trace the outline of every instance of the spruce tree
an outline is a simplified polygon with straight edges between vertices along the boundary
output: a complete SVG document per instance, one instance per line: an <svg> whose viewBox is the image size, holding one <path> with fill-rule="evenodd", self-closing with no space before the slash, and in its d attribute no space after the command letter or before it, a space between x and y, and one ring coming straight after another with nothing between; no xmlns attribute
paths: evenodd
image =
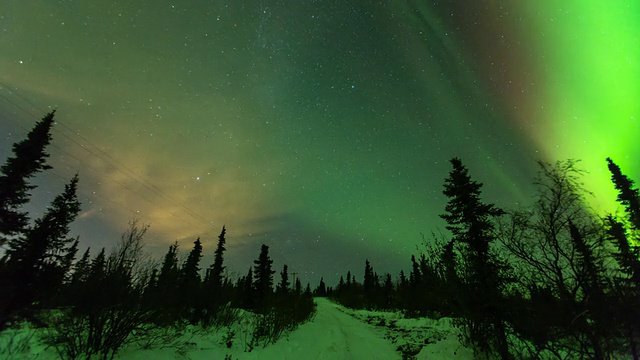
<svg viewBox="0 0 640 360"><path fill-rule="evenodd" d="M51 128L53 124L55 111L52 111L43 117L28 134L27 138L13 145L13 156L8 158L5 164L0 169L0 246L8 240L25 232L28 222L28 214L20 209L29 201L29 191L36 187L29 183L29 179L39 172L52 168L45 163L49 155L45 150L51 140Z"/></svg>
<svg viewBox="0 0 640 360"><path fill-rule="evenodd" d="M48 300L55 294L63 282L77 250L77 239L68 237L71 222L75 219L80 209L80 204L76 196L78 178L77 174L66 186L63 193L55 197L47 211L41 218L37 219L32 227L26 231L24 237L14 237L9 240L0 276L0 321L5 321L15 314L27 309L34 300Z"/></svg>
<svg viewBox="0 0 640 360"><path fill-rule="evenodd" d="M152 302L161 308L169 310L164 314L165 318L161 321L169 322L173 321L178 314L178 310L180 299L179 289L180 273L178 266L177 252L179 243L175 242L168 250L164 257L157 279L155 292L156 296L152 298Z"/></svg>
<svg viewBox="0 0 640 360"><path fill-rule="evenodd" d="M364 291L363 305L367 308L372 308L376 302L376 293L376 276L370 263L366 258L365 263L363 286L363 293Z"/></svg>
<svg viewBox="0 0 640 360"><path fill-rule="evenodd" d="M268 251L269 247L264 244L261 247L261 251L258 259L254 261L254 277L253 286L255 291L256 307L257 310L264 310L270 299L273 292L273 274L276 272L272 270L272 265L273 261L270 259Z"/></svg>
<svg viewBox="0 0 640 360"><path fill-rule="evenodd" d="M342 276L340 276L339 282L336 288L336 294L338 295L343 291L344 291L345 286L344 277Z"/></svg>
<svg viewBox="0 0 640 360"><path fill-rule="evenodd" d="M183 286L188 288L199 284L201 280L200 275L200 270L199 263L202 257L202 247L201 242L199 238L197 238L192 249L184 263L181 269L182 282Z"/></svg>
<svg viewBox="0 0 640 360"><path fill-rule="evenodd" d="M365 295L366 296L370 296L374 290L374 284L375 282L373 269L368 260L367 258L365 261L364 279L363 284Z"/></svg>
<svg viewBox="0 0 640 360"><path fill-rule="evenodd" d="M610 214L607 219L608 225L607 232L611 241L617 247L618 252L614 253L614 258L619 265L621 274L614 278L615 284L614 288L617 295L616 303L617 302L615 318L614 321L618 321L624 329L624 335L627 340L629 349L634 360L640 359L640 351L639 346L640 340L640 311L637 307L637 299L640 298L640 247L631 244L626 233L624 225L612 216Z"/></svg>
<svg viewBox="0 0 640 360"><path fill-rule="evenodd" d="M612 216L610 214L606 219L608 225L607 232L612 243L619 250L613 254L616 261L620 267L621 271L624 275L626 283L630 282L631 286L636 287L640 292L640 246L633 245L627 235L626 230L623 224Z"/></svg>
<svg viewBox="0 0 640 360"><path fill-rule="evenodd" d="M92 259L88 267L88 273L84 282L78 284L78 296L73 297L71 302L75 310L79 313L86 314L91 312L95 309L99 309L106 301L105 296L104 284L106 277L106 259L105 248L102 248L93 260Z"/></svg>
<svg viewBox="0 0 640 360"><path fill-rule="evenodd" d="M505 213L493 204L484 203L481 199L481 192L482 184L472 180L467 169L458 158L454 158L450 161L453 168L445 182L443 194L449 199L445 207L445 213L440 215L447 223L446 227L453 235L453 241L459 244L464 252L468 276L466 280L465 313L461 315L467 318L471 340L483 351L496 350L503 359L511 358L506 340L505 325L500 304L503 303L502 290L504 284L499 274L498 260L490 252L490 244L494 240L492 219Z"/></svg>
<svg viewBox="0 0 640 360"><path fill-rule="evenodd" d="M572 240L577 251L577 259L576 263L579 276L578 281L583 291L584 296L581 304L585 311L584 321L579 320L575 321L577 326L582 326L593 349L593 356L597 359L604 359L603 347L602 343L605 338L612 338L609 336L605 336L606 330L611 324L606 323L611 319L611 314L608 310L609 305L605 295L604 266L595 253L595 246L591 244L586 243L580 231L570 220L568 224ZM586 320L588 317L590 321Z"/></svg>
<svg viewBox="0 0 640 360"><path fill-rule="evenodd" d="M254 294L255 292L254 288L253 273L254 270L253 267L249 267L248 273L244 278L243 287L240 289L241 293L241 306L246 309L253 309L255 304L255 298Z"/></svg>
<svg viewBox="0 0 640 360"><path fill-rule="evenodd" d="M607 157L608 167L612 175L612 181L618 193L617 201L625 207L630 228L626 228L624 224L610 215L607 219L608 225L607 233L618 250L614 257L619 265L623 276L618 277L616 286L620 299L619 313L617 314L618 320L622 324L629 346L630 352L634 359L640 359L640 312L637 308L637 303L640 296L640 246L634 245L631 239L635 237L636 242L640 237L640 195L638 189L634 187L634 181L622 173L620 167Z"/></svg>
<svg viewBox="0 0 640 360"><path fill-rule="evenodd" d="M101 250L91 262L89 273L89 275L87 278L87 282L95 283L99 283L106 275L106 255L105 248L102 248Z"/></svg>
<svg viewBox="0 0 640 360"><path fill-rule="evenodd" d="M285 264L283 268L282 272L280 272L280 277L281 279L278 285L277 284L276 292L280 294L287 294L289 291L290 284L288 274L288 266Z"/></svg>
<svg viewBox="0 0 640 360"><path fill-rule="evenodd" d="M192 249L180 270L181 274L180 286L181 294L180 298L181 306L186 314L184 314L193 325L198 322L202 316L202 303L200 298L201 292L201 283L199 262L200 262L202 255L202 247L200 239L197 238Z"/></svg>
<svg viewBox="0 0 640 360"><path fill-rule="evenodd" d="M316 288L315 295L318 296L322 297L327 295L327 291L325 282L324 281L322 276L321 278L318 287Z"/></svg>
<svg viewBox="0 0 640 360"><path fill-rule="evenodd" d="M215 291L221 288L223 280L222 277L224 269L223 263L223 259L224 251L226 250L225 246L226 240L225 241L226 228L224 225L219 236L217 246L215 252L214 261L212 265L210 266L208 276L208 285Z"/></svg>
<svg viewBox="0 0 640 360"><path fill-rule="evenodd" d="M90 265L90 247L86 249L81 258L74 264L73 269L73 273L71 277L70 284L72 287L82 283L86 282L89 275Z"/></svg>
<svg viewBox="0 0 640 360"><path fill-rule="evenodd" d="M178 266L177 252L178 248L178 243L176 242L169 247L168 251L165 255L158 277L158 287L165 290L170 291L177 286L178 279L179 275Z"/></svg>
<svg viewBox="0 0 640 360"><path fill-rule="evenodd" d="M302 293L302 287L301 282L299 278L297 278L295 282L295 292L297 295L301 295Z"/></svg>
<svg viewBox="0 0 640 360"><path fill-rule="evenodd" d="M608 166L609 169L612 174L612 180L618 193L617 200L624 206L631 224L636 230L640 231L640 197L638 189L634 188L634 181L632 180L622 173L618 165L613 162L610 158L607 158Z"/></svg>

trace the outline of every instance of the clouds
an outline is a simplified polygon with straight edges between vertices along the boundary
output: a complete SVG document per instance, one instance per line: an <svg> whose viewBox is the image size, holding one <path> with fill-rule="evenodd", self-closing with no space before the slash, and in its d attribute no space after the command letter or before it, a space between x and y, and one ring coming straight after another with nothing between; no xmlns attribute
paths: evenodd
<svg viewBox="0 0 640 360"><path fill-rule="evenodd" d="M541 36L547 27L566 37L574 36L569 16L559 18L562 24L531 27L556 5L545 2L539 15L524 6L463 8L405 4L348 6L341 2L268 4L268 14L239 2L201 2L182 5L160 1L82 3L69 1L55 7L45 1L13 2L6 12L6 34L0 40L0 79L18 93L3 88L0 111L26 129L51 105L58 107L51 161L56 173L41 180L53 189L79 170L83 212L75 227L88 244L108 245L134 216L151 225L147 240L160 252L177 239L187 247L198 237L215 239L223 223L229 230L228 247L239 265L252 261L261 242L269 243L286 259L314 272L340 270L356 257L389 258L389 269L398 268L422 240L420 234L437 230L444 201L441 191L450 158L458 155L485 186L488 201L507 206L528 200L537 159L556 161L556 157L591 157L595 138L599 149L616 149L616 156L632 156L636 150L630 142L605 139L600 135L610 128L615 139L622 139L634 125L634 107L627 100L637 85L624 83L623 89L602 95L607 101L595 107L597 83L589 81L589 67L580 64L571 52L584 46L584 40L565 49ZM621 63L630 35L606 64L612 64L633 79L638 64ZM620 122L609 128L598 125L619 103L623 105L615 115ZM616 77L597 65L598 78L611 91ZM586 29L595 19L585 18L579 25ZM576 84L559 80L570 73ZM567 118L579 109L578 120ZM592 110L599 118L583 116ZM4 121L0 126L15 129Z"/></svg>

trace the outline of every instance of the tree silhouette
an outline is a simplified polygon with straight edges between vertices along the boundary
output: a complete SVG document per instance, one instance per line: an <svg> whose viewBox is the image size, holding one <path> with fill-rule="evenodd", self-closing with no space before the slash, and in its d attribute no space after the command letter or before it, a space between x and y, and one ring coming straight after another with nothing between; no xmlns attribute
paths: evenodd
<svg viewBox="0 0 640 360"><path fill-rule="evenodd" d="M273 262L270 258L268 253L269 247L264 244L261 247L261 251L257 260L254 260L254 272L253 287L255 291L255 304L256 310L262 311L266 308L273 292L273 274L276 272L272 270L272 264Z"/></svg>
<svg viewBox="0 0 640 360"><path fill-rule="evenodd" d="M365 296L371 296L373 293L375 289L375 277L373 269L367 258L365 262L364 276L363 285Z"/></svg>
<svg viewBox="0 0 640 360"><path fill-rule="evenodd" d="M500 305L503 301L502 296L502 290L505 281L499 277L500 267L497 260L490 252L490 245L494 239L492 218L502 215L504 211L491 204L485 203L480 199L482 184L471 179L467 169L458 158L454 158L450 161L453 168L445 182L443 194L449 199L445 207L445 213L440 215L447 223L446 227L453 235L453 241L461 245L460 249L464 255L465 267L467 275L464 286L465 296L461 298L466 300L464 317L468 320L468 327L470 338L478 347L484 351L496 350L504 360L511 358L508 349L505 326Z"/></svg>
<svg viewBox="0 0 640 360"><path fill-rule="evenodd" d="M613 255L620 268L621 275L616 278L616 290L619 295L620 307L616 316L623 327L630 351L634 359L640 359L640 350L638 345L640 341L640 313L637 309L637 300L640 296L640 247L634 244L632 238L640 239L640 195L634 185L634 181L624 175L618 165L607 157L608 167L612 175L612 181L618 193L617 201L624 206L627 217L627 226L621 221L610 215L605 219L608 225L607 232L610 240L617 249Z"/></svg>
<svg viewBox="0 0 640 360"><path fill-rule="evenodd" d="M200 270L199 263L202 257L202 247L201 242L198 237L194 243L194 246L181 269L182 284L185 288L189 288L194 286L200 283L201 279L199 274Z"/></svg>
<svg viewBox="0 0 640 360"><path fill-rule="evenodd" d="M80 210L80 204L76 195L78 179L77 174L65 187L64 192L55 197L47 211L42 217L36 220L34 225L26 232L24 237L14 237L9 240L6 252L0 272L0 299L0 320L3 324L12 316L24 310L28 309L34 300L49 300L59 288L71 266L77 250L77 239L69 238L70 225Z"/></svg>
<svg viewBox="0 0 640 360"><path fill-rule="evenodd" d="M159 322L172 322L178 315L178 305L180 301L179 287L180 273L178 266L177 252L178 248L178 243L176 242L170 246L164 257L155 285L156 288L151 291L156 295L151 297L151 300L154 305L166 310L163 314Z"/></svg>
<svg viewBox="0 0 640 360"><path fill-rule="evenodd" d="M319 284L315 291L315 295L318 296L322 297L327 295L327 291L325 282L324 281L323 277L321 277Z"/></svg>
<svg viewBox="0 0 640 360"><path fill-rule="evenodd" d="M202 255L202 247L200 239L198 237L194 244L194 245L181 269L181 273L180 286L183 311L187 313L188 320L193 324L197 323L202 316L202 310L200 298L201 292L201 283L199 262L200 262Z"/></svg>
<svg viewBox="0 0 640 360"><path fill-rule="evenodd" d="M27 138L13 145L13 157L9 157L4 165L0 169L0 245L2 245L10 238L24 233L28 223L28 214L19 209L29 201L29 191L36 187L28 181L37 173L51 168L46 162L49 154L44 151L51 141L51 132L55 111L52 111L43 117L28 134Z"/></svg>
<svg viewBox="0 0 640 360"><path fill-rule="evenodd" d="M287 294L289 291L290 285L288 273L288 266L285 264L283 268L282 272L280 272L280 277L281 279L279 283L276 288L276 292L279 294Z"/></svg>
<svg viewBox="0 0 640 360"><path fill-rule="evenodd" d="M508 224L501 224L500 230L501 244L512 257L511 261L517 274L517 286L521 295L512 297L513 308L507 313L515 330L522 337L531 339L537 348L558 351L558 347L582 357L594 358L597 345L605 352L614 338L606 339L601 337L604 314L609 311L609 306L594 310L593 306L601 301L586 294L595 290L600 264L611 261L606 257L609 250L603 248L603 224L587 206L589 193L582 187L581 176L585 173L578 168L575 159L550 164L539 162L540 170L534 181L538 191L534 206L523 210L510 213ZM596 277L593 272L590 268L596 269Z"/></svg>
<svg viewBox="0 0 640 360"><path fill-rule="evenodd" d="M217 246L215 252L214 261L208 270L208 276L207 283L215 292L221 288L223 280L222 277L224 269L223 263L223 259L224 251L226 250L225 246L226 240L225 241L226 228L224 225L219 236Z"/></svg>
<svg viewBox="0 0 640 360"><path fill-rule="evenodd" d="M640 197L638 189L634 188L634 181L630 179L622 173L618 165L613 162L611 158L607 158L608 166L609 169L612 174L612 180L618 193L617 200L624 206L627 213L629 221L636 230L640 231Z"/></svg>
<svg viewBox="0 0 640 360"><path fill-rule="evenodd" d="M242 308L249 309L253 309L256 301L255 296L253 273L254 270L253 267L249 267L248 273L242 280L241 284L238 285L239 291L241 294L240 303Z"/></svg>

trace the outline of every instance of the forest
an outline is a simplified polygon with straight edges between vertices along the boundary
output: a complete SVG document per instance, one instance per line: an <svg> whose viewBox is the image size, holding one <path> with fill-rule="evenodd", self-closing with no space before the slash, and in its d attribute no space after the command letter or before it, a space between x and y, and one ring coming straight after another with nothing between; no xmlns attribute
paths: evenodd
<svg viewBox="0 0 640 360"><path fill-rule="evenodd" d="M263 244L245 276L234 281L227 276L224 263L226 227L221 228L212 265L203 270L200 263L204 249L197 238L185 261L179 261L177 242L169 247L163 259L150 259L143 246L147 226L134 219L114 248L78 253L80 239L70 236L70 225L81 211L77 194L78 175L74 176L41 216L33 220L22 207L29 202L32 177L51 168L46 162L55 112L51 112L38 122L24 140L14 144L12 153L0 170L0 332L25 322L52 329L44 341L57 349L61 358L113 358L124 345L134 341L144 346L159 346L183 327L194 324L213 331L237 320L241 310L255 314L256 324L250 340L245 342L245 351L273 343L312 317L315 310L313 296L323 296L354 309L398 310L411 317L452 318L478 358L517 359L583 359L640 358L640 311L637 306L640 295L640 195L634 183L611 158L606 160L623 214L600 214L589 206L589 195L581 181L584 172L575 159L548 164L540 161L538 175L532 180L538 191L534 203L517 209L502 209L482 198L482 184L474 180L460 158L450 159L452 168L444 184L443 194L449 199L440 217L447 223L446 232L424 240L425 249L411 257L407 273L378 275L367 259L364 264L364 278L360 282L349 271L331 288L322 281L312 290L309 284L303 287L299 279L292 284L285 264L276 283L268 246ZM231 333L228 342L238 341Z"/></svg>

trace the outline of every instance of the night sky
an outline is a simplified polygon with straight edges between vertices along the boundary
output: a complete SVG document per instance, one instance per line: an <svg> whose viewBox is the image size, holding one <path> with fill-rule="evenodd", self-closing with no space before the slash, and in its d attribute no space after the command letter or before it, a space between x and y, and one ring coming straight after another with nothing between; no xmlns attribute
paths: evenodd
<svg viewBox="0 0 640 360"><path fill-rule="evenodd" d="M245 272L264 242L269 246L278 272L284 262L304 280L317 282L322 275L331 284L349 269L360 277L367 257L377 272L397 274L432 232L444 231L442 184L450 169L449 158L460 157L475 179L484 183L484 198L508 210L531 202L537 161L581 159L587 188L597 194L591 204L600 212L618 210L604 159L610 155L628 175L640 182L640 2L624 0L450 1L396 1L154 0L100 1L2 0L0 7L0 159L4 163L12 143L23 139L36 120L55 107L57 111L50 162L55 169L37 177L32 209L35 217L77 171L82 211L73 228L84 248L112 247L133 217L151 225L147 239L149 251L159 258L176 239L186 254L198 236L204 241L203 267L209 266L222 224L228 226L226 262L232 277Z"/></svg>

